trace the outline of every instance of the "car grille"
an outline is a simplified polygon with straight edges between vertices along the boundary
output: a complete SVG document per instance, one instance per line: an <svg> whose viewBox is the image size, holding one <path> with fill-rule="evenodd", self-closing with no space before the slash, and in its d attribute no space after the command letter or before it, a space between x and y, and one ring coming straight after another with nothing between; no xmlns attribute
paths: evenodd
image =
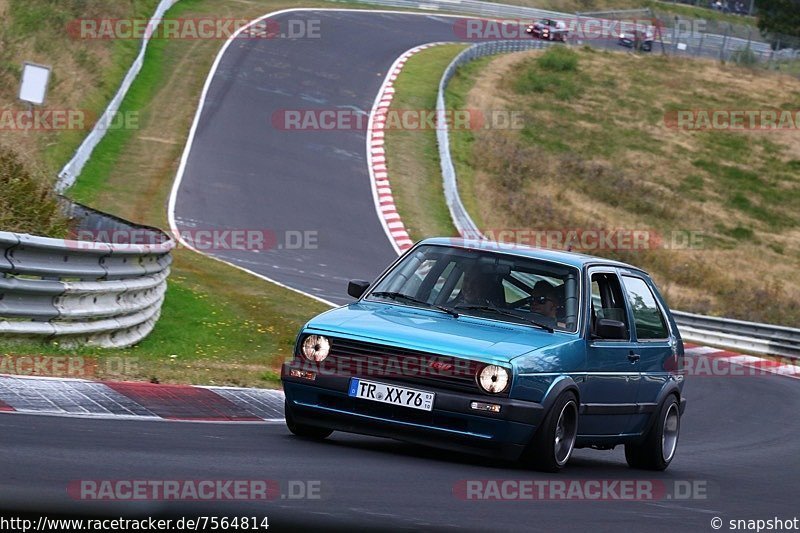
<svg viewBox="0 0 800 533"><path fill-rule="evenodd" d="M340 338L331 338L331 351L323 366L327 370L342 375L355 375L366 378L390 378L396 381L421 384L429 384L444 388L474 393L481 392L475 381L476 370L483 365L476 361L450 356L429 353Z"/></svg>

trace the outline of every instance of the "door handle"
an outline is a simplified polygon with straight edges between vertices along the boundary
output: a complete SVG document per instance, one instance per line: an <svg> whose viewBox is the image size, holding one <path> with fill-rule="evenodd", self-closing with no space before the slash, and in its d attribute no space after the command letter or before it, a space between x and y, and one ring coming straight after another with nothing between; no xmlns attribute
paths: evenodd
<svg viewBox="0 0 800 533"><path fill-rule="evenodd" d="M639 361L640 359L640 355L631 351L628 356L628 358L631 363L635 363Z"/></svg>

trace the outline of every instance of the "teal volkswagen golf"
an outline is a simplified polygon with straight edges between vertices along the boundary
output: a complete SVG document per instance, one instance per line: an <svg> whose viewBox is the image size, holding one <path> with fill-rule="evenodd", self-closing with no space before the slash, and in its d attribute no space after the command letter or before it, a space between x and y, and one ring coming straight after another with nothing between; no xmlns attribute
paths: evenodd
<svg viewBox="0 0 800 533"><path fill-rule="evenodd" d="M663 471L675 456L683 410L683 343L669 309L647 273L623 263L578 254L504 244L439 238L420 241L374 281L350 281L347 291L356 301L313 317L299 332L293 359L282 366L282 380L286 396L285 417L289 431L304 438L323 439L335 431L366 434L519 461L547 472L563 469L576 446L607 450L622 444L630 467Z"/></svg>

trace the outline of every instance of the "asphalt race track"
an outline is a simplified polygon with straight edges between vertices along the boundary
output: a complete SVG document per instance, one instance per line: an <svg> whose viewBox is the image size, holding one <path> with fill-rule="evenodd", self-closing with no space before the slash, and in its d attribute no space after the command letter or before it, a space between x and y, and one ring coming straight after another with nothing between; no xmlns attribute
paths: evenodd
<svg viewBox="0 0 800 533"><path fill-rule="evenodd" d="M175 199L174 219L181 234L214 229L265 233L267 246L241 250L210 246L205 252L309 294L339 305L352 301L345 293L348 279L373 279L397 256L376 213L368 174L365 124L379 89L393 61L408 49L425 43L464 41L463 17L445 17L437 15L307 10L276 15L273 19L283 29L309 22L320 30L312 38L284 39L238 39L226 50L210 83ZM317 131L282 129L284 110L299 111L339 111L360 113L364 128ZM617 50L626 50L611 40L596 40L592 45Z"/></svg>
<svg viewBox="0 0 800 533"><path fill-rule="evenodd" d="M632 531L711 531L710 521L715 515L725 519L789 518L796 510L797 473L800 469L800 442L797 438L800 391L796 380L778 376L698 377L686 383L689 404L682 420L682 430L676 458L664 474L628 470L621 449L609 451L577 450L566 470L557 475L537 473L479 458L433 450L387 440L336 433L322 444L293 437L282 424L150 422L82 419L14 414L0 415L0 460L4 464L0 487L1 507L110 515L120 512L139 514L268 515L277 532L281 523L310 520L325 526L344 526L349 523L388 528L448 528L489 530ZM265 479L281 481L319 481L319 500L278 499L259 503L138 502L121 507L107 502L90 503L72 500L65 491L70 480L172 479ZM677 480L699 482L706 492L704 499L637 501L466 501L454 495L453 488L459 481L491 479L622 480L639 479L670 486Z"/></svg>
<svg viewBox="0 0 800 533"><path fill-rule="evenodd" d="M233 423L228 424L71 418L0 413L0 511L104 515L267 515L277 532L281 525L311 522L324 527L357 525L387 529L433 528L502 531L711 531L711 518L734 519L792 519L797 511L797 483L800 470L800 389L796 380L770 375L689 378L685 391L688 401L676 458L664 474L628 470L622 451L577 450L565 471L557 475L536 473L507 464L385 440L337 433L321 444L292 437L283 424ZM456 40L450 19L432 16L319 11L280 15L286 18L308 17L321 19L321 39L238 40L228 49L210 86L177 199L176 218L181 229L263 229L280 235L288 231L317 231L317 248L251 252L212 251L219 257L331 302L344 303L347 278L372 278L397 256L377 217L370 188L363 131L291 132L274 129L270 117L278 109L355 108L368 113L389 66L403 51L426 42ZM66 492L71 480L105 480L258 479L319 482L320 499L278 499L268 502L148 502L118 503L77 501ZM663 496L648 501L473 501L457 497L464 480L641 480L667 487L690 484L702 488L687 499Z"/></svg>
<svg viewBox="0 0 800 533"><path fill-rule="evenodd" d="M269 250L248 251L208 250L214 255L331 302L342 304L351 300L346 294L347 279L373 279L397 256L376 214L367 167L365 129L326 131L287 131L275 126L272 119L283 110L347 110L363 113L364 127L381 83L394 60L409 48L429 42L457 40L453 19L430 16L334 11L305 11L282 14L274 20L319 20L319 38L295 39L239 39L227 49L210 86L177 197L175 216L180 231L216 228L264 231L276 236L278 242ZM292 249L291 235L311 231L317 242L308 247Z"/></svg>

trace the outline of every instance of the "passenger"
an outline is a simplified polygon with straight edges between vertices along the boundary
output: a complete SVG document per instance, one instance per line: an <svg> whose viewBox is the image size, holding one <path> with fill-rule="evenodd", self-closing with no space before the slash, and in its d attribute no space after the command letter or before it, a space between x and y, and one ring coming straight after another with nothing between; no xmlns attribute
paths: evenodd
<svg viewBox="0 0 800 533"><path fill-rule="evenodd" d="M558 288L543 280L541 280L534 286L531 304L531 311L534 315L534 320L544 323L552 327L564 327L565 323L557 321L557 313L560 306ZM543 321L542 317L546 318Z"/></svg>

